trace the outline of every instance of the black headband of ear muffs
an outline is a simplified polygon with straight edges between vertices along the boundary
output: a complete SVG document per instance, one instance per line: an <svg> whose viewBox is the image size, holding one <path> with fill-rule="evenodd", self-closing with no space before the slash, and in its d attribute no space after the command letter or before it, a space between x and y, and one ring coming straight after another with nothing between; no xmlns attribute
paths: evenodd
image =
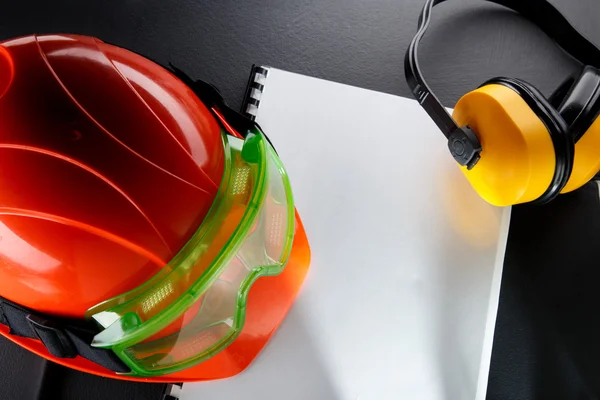
<svg viewBox="0 0 600 400"><path fill-rule="evenodd" d="M446 0L426 0L418 22L418 30L405 54L405 76L414 96L448 139L448 145L451 153L460 165L465 165L470 169L476 164L480 157L481 145L476 135L467 127L459 127L427 84L420 70L417 55L418 45L430 23L432 7ZM506 7L522 15L538 26L564 50L584 65L591 65L600 68L600 50L574 28L560 12L546 0L486 0Z"/></svg>

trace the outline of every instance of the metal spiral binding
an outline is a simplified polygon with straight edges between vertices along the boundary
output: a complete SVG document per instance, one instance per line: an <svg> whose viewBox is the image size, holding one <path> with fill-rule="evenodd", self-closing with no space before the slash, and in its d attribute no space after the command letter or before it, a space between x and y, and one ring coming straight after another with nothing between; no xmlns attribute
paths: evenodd
<svg viewBox="0 0 600 400"><path fill-rule="evenodd" d="M253 66L247 87L242 110L242 114L253 120L256 118L266 79L269 71L268 67Z"/></svg>

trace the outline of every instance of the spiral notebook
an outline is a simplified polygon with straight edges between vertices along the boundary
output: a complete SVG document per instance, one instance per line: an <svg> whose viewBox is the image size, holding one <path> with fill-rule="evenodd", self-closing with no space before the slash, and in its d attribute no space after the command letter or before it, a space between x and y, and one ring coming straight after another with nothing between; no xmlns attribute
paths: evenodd
<svg viewBox="0 0 600 400"><path fill-rule="evenodd" d="M484 399L486 390L510 214L510 208L496 208L482 201L469 185L447 152L445 140L416 101L287 72L275 68L257 67L251 75L244 112L259 123L276 148L290 175L297 208L304 222L312 250L312 265L300 295L279 329L251 366L238 376L224 380L183 385L182 400L229 399L295 400Z"/></svg>

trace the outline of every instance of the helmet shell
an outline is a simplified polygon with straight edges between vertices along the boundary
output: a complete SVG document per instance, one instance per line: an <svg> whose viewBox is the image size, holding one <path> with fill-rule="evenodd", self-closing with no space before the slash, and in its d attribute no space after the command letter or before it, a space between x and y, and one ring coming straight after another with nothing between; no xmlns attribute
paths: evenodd
<svg viewBox="0 0 600 400"><path fill-rule="evenodd" d="M93 305L139 286L163 267L187 241L201 223L213 201L223 172L223 151L219 125L211 113L186 85L164 68L137 54L90 37L68 35L25 36L2 43L0 54L0 252L0 295L23 306L54 315L79 318Z"/></svg>

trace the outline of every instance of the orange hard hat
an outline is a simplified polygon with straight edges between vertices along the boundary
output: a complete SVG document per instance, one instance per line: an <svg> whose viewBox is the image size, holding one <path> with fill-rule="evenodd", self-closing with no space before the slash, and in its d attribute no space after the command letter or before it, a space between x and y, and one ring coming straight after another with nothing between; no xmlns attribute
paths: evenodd
<svg viewBox="0 0 600 400"><path fill-rule="evenodd" d="M71 35L48 35L19 37L0 44L0 334L43 357L69 367L102 376L130 380L177 382L225 378L242 371L257 355L287 313L307 272L310 255L307 241L299 216L295 214L293 245L285 269L279 275L259 278L249 291L243 328L234 341L213 357L188 368L165 375L149 376L132 375L111 350L93 347L90 337L73 333L93 331L98 326L85 316L88 309L137 288L165 270L202 224L215 201L227 166L221 132L240 137L244 135L228 115L235 115L215 96L216 91L204 83L196 87L185 78L139 55L90 37ZM236 114L233 119L244 120Z"/></svg>

